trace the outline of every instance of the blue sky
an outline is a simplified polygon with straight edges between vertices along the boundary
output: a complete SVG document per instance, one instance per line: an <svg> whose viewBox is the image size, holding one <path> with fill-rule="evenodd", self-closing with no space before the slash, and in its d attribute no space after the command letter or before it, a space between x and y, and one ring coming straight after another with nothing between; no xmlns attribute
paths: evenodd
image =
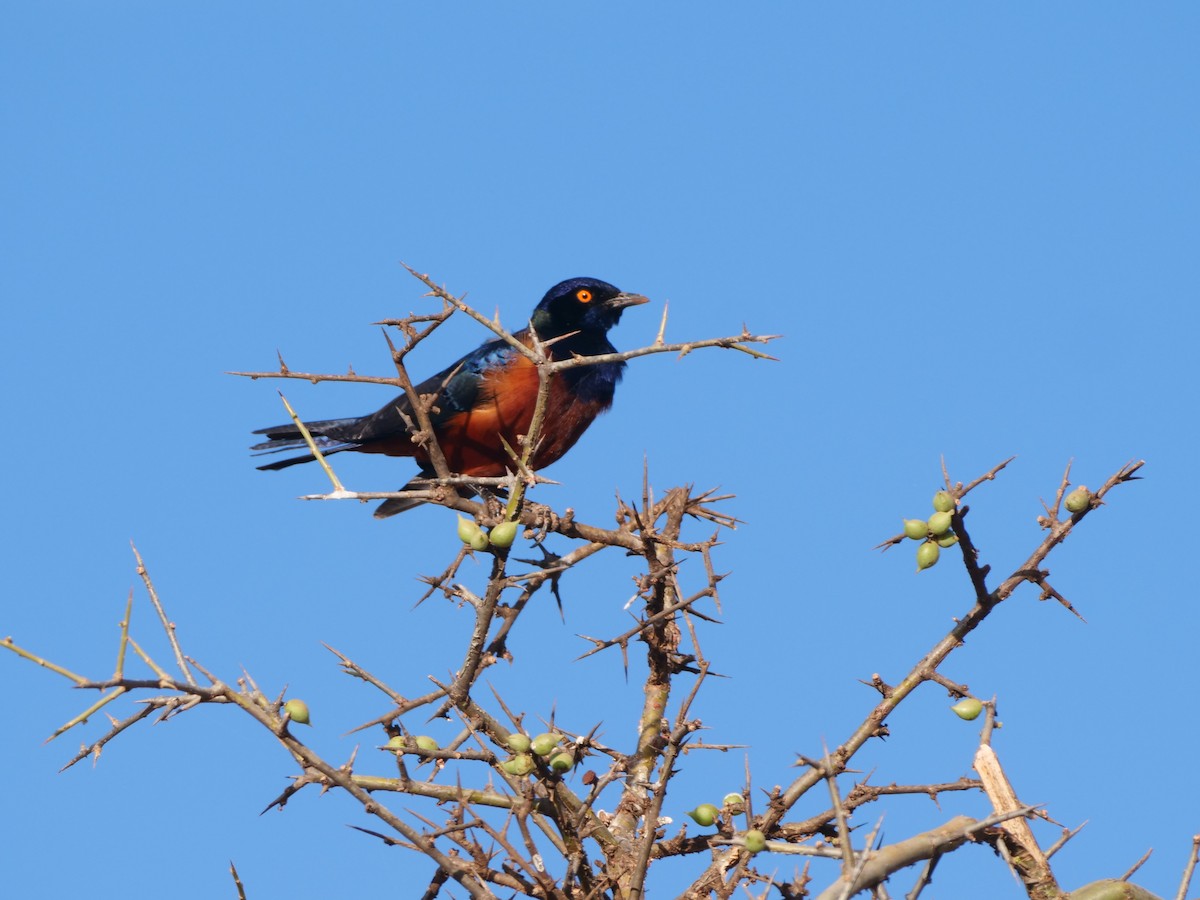
<svg viewBox="0 0 1200 900"><path fill-rule="evenodd" d="M1071 458L1077 482L1095 486L1130 459L1146 458L1145 480L1121 489L1049 561L1053 582L1088 618L1087 626L1023 589L943 669L999 703L1004 725L995 747L1022 797L1084 832L1054 860L1065 888L1122 872L1152 846L1140 883L1172 895L1197 823L1191 673L1200 622L1188 569L1195 490L1197 287L1200 9L1191 4L785 4L355 5L206 3L6 4L0 40L4 175L0 182L7 476L3 634L85 674L110 673L137 542L190 654L229 680L244 667L271 693L288 684L314 708L313 746L338 761L379 741L343 733L384 710L379 697L339 673L322 640L413 694L458 661L467 623L463 612L436 601L413 610L417 582L455 552L452 516L426 508L380 523L362 505L297 502L325 485L318 469L258 473L246 451L252 429L283 421L274 384L222 373L273 367L278 349L294 369L387 374L390 363L375 320L432 308L398 261L419 267L515 329L551 283L586 273L652 297L612 334L622 349L650 342L668 300L671 339L782 332L777 364L719 352L635 361L611 411L549 475L564 484L539 499L608 523L614 490L635 495L646 458L654 485L723 486L744 524L720 550L725 624L701 633L721 672L696 705L710 742L749 744L756 790L791 780L793 756L842 741L875 701L858 679L898 679L971 604L966 574L949 560L917 577L908 548L881 556L870 548L928 509L942 457L964 482L1016 453L1007 472L972 496L970 525L993 573L1012 571L1041 538L1035 519ZM230 709L205 709L122 737L92 766L55 771L104 721L45 746L41 740L86 705L61 679L10 656L0 657L0 759L9 773L4 879L13 896L64 896L81 891L231 897L227 860L235 860L252 897L363 895L425 882L432 870L343 827L367 822L345 797L300 796L281 814L257 815L295 770L285 753ZM609 743L629 742L639 689L637 657L626 683L617 654L575 662L585 635L624 630L632 562L601 558L564 585L567 623L543 597L513 638L517 664L488 676L514 706L584 732L600 718ZM858 758L876 783L952 780L968 772L978 729L949 715L945 693L925 688L891 720L892 738ZM969 848L944 863L926 897L1020 895L990 852ZM744 756L690 754L666 806L672 816L741 785ZM388 399L385 387L287 383L288 397L309 419L370 412ZM890 803L884 836L895 840L960 813L986 815L981 797ZM413 473L406 461L339 457L339 474L352 489L392 490ZM415 374L429 374L486 336L456 320L415 356ZM664 897L682 883L684 866L660 867L650 885ZM141 590L133 631L162 654Z"/></svg>

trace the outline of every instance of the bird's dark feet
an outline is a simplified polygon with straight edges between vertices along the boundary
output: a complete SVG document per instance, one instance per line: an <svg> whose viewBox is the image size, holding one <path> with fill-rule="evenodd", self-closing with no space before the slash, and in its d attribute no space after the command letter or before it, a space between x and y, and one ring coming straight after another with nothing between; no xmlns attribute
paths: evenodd
<svg viewBox="0 0 1200 900"><path fill-rule="evenodd" d="M505 518L507 503L507 494L503 491L497 491L481 488L479 492L485 506L485 521L495 520L500 521Z"/></svg>
<svg viewBox="0 0 1200 900"><path fill-rule="evenodd" d="M534 540L540 543L550 532L558 530L564 522L571 518L570 512L564 517L560 517L551 507L537 503L527 502L526 509L533 514L535 520L531 527L534 531Z"/></svg>

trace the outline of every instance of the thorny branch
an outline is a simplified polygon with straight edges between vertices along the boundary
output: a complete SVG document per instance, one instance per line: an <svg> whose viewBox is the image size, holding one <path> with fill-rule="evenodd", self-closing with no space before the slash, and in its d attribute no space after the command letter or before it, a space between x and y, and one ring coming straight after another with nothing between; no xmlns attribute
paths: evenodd
<svg viewBox="0 0 1200 900"><path fill-rule="evenodd" d="M390 343L396 378L296 373L280 361L280 370L239 375L388 384L405 390L414 412L413 437L428 443L437 474L422 491L342 494L360 499L415 497L469 514L486 526L508 517L527 525L542 560L511 559L508 550L489 548L491 567L481 591L456 580L467 550L428 582L428 596L439 594L470 612L470 627L457 672L414 695L392 688L384 677L330 647L343 671L381 694L388 708L356 729L378 729L377 754L334 764L294 735L283 695L268 697L247 673L230 686L185 654L140 556L136 560L178 674L161 665L131 636L129 609L121 625L116 673L93 681L4 639L1 646L102 696L53 735L82 725L90 713L127 695L140 694L139 707L88 744L68 764L99 755L109 742L149 717L165 720L202 704L236 707L269 731L298 765L292 784L269 804L282 809L300 790L337 788L356 799L380 830L359 830L429 858L436 870L426 895L433 897L452 879L472 896L641 898L656 860L705 853L710 861L685 892L686 897L730 897L740 886L765 885L787 898L807 895L808 872L787 883L762 870L757 851L841 860L821 898L847 897L922 861L927 863L913 897L941 856L968 841L985 841L1003 852L1025 879L1029 896L1057 896L1053 877L1028 828L1009 828L1035 810L995 787L1005 782L997 759L974 778L923 785L871 785L865 778L844 795L839 784L856 752L885 729L893 709L930 681L960 697L969 691L937 671L946 658L1026 581L1073 610L1042 568L1047 556L1118 486L1134 479L1142 463L1128 463L1108 479L1082 513L1061 515L1067 475L1041 520L1046 533L1024 562L992 587L967 526L966 495L999 475L1010 459L966 485L944 479L956 502L952 519L974 604L895 685L876 675L868 682L881 698L847 738L819 758L800 757L800 777L768 793L764 810L754 813L749 765L745 793L719 810L714 832L666 834L665 803L681 754L724 745L688 743L702 723L692 712L712 665L700 648L698 627L720 613L720 582L711 557L722 531L737 521L713 505L729 498L678 487L656 498L646 477L636 505L617 498L616 527L603 528L527 503L515 490L507 508L458 496L453 488L462 484L516 487L544 480L526 469L541 428L540 415L515 452L520 479L460 479L446 469L430 425L428 399L417 395L405 367L406 356L454 312L463 311L527 355L539 368L542 398L554 374L595 359L550 360L543 347L526 348L504 329L425 277L414 273L444 305L439 313L382 322L400 331L401 346ZM555 746L527 749L535 728L497 693L498 712L477 695L482 673L499 659L512 659L507 640L538 593L548 585L557 600L560 582L593 557L613 550L640 557L645 569L636 581L634 624L611 637L591 638L585 657L618 647L627 661L631 644L644 644L643 699L633 743L623 750L600 741L597 722L578 732L556 725L552 714L545 729ZM872 834L857 848L851 820L862 807L901 795L984 789L994 809L980 820L959 817L932 831L875 848ZM748 346L774 339L749 333L702 341L667 343L660 332L651 345L605 359L720 347L766 356ZM430 714L456 717L463 731L445 748L419 743L414 730ZM801 819L793 815L799 801L821 782L831 791L830 808ZM397 794L442 808L440 823L419 812L399 813L382 799ZM154 676L136 679L125 672L127 646ZM696 540L684 536L688 521L716 526L711 536ZM550 533L578 543L552 554L540 542ZM681 584L682 561L692 555L702 562L689 585ZM988 747L994 704L989 700L983 751ZM395 771L378 773L378 760L391 760ZM1041 856L1036 872L1021 860Z"/></svg>
<svg viewBox="0 0 1200 900"><path fill-rule="evenodd" d="M1049 531L1024 563L992 590L986 588L988 568L977 566L977 555L964 520L966 509L960 501L972 490L989 480L1010 463L1010 458L968 485L952 484L947 475L947 485L956 502L952 529L959 535L964 564L975 591L974 605L934 647L919 660L897 685L889 685L877 676L872 680L882 695L882 699L850 736L828 756L834 775L845 772L854 756L870 739L887 733L885 724L892 711L922 684L937 681L937 669L954 650L963 645L966 636L977 627L1025 581L1032 580L1030 573L1037 573L1048 555L1088 513L1098 508L1103 497L1117 486L1134 480L1143 463L1139 461L1128 463L1110 477L1096 494L1089 509L1062 520L1054 513L1042 523ZM758 829L769 835L780 828L781 821L811 789L830 775L823 765L808 765L806 772L785 788L773 794L768 809L755 823ZM729 850L715 858L706 873L694 883L690 896L701 897L710 891L723 892L722 873L737 862L739 850ZM796 834L794 829L782 826L791 839L800 839L817 833L837 815L832 811L825 821L812 823L814 827L806 834ZM898 541L894 537L881 547Z"/></svg>
<svg viewBox="0 0 1200 900"><path fill-rule="evenodd" d="M724 811L716 834L666 836L659 824L676 760L699 724L689 713L708 670L691 625L679 627L698 600L720 600L711 554L721 529L704 541L684 541L681 527L687 518L733 524L707 505L714 497L677 488L656 500L647 480L637 507L618 500L617 530L571 525L602 537L526 571L511 572L507 551L495 551L485 590L478 594L453 581L459 561L435 580L434 588L475 612L467 653L453 681L412 699L343 654L336 654L344 671L381 692L392 709L361 727L381 727L387 738L379 742L396 759L396 775L361 773L353 760L336 766L296 739L282 710L283 697L268 698L247 675L231 688L183 653L170 620L139 557L138 562L181 674L170 677L128 633L129 614L122 623L121 644L132 645L156 677L138 680L119 670L114 677L92 681L5 641L3 646L109 699L131 692L152 692L140 708L80 752L71 762L99 753L108 742L151 714L164 719L203 703L237 706L267 728L298 763L300 775L271 805L280 807L306 786L344 789L385 826L387 840L420 852L475 897L494 897L493 888L537 897L570 896L578 889L596 896L641 897L652 862L670 856L712 851L713 863L690 887L687 896L729 896L736 883L774 882L758 870L734 821L739 814L770 839L766 850L825 853L804 843L810 838L836 835L848 872L828 890L858 890L920 860L932 860L968 839L1000 840L998 831L968 830L957 820L930 834L900 840L866 856L851 848L846 819L860 807L897 794L976 790L980 783L968 779L940 784L872 786L864 781L843 797L835 783L857 750L881 729L889 713L921 684L931 681L959 696L968 690L936 672L942 661L1034 572L1084 515L1050 521L1046 536L1021 567L981 598L896 686L876 676L870 682L883 697L853 735L819 761L801 758L807 771L786 788L772 793L764 813ZM509 742L526 728L501 700L509 725L489 713L474 697L474 685L498 644L494 633L507 634L537 591L601 551L637 547L647 564L636 593L642 608L637 625L609 639L595 639L593 653L639 640L646 644L645 696L637 740L627 755L601 745L594 736L553 729L574 767L597 754L607 760L607 772L590 774L579 794L550 763L550 756L527 755L528 768L507 766L519 757ZM403 723L405 717L438 704L460 717L475 748L421 749ZM378 799L393 793L454 806L455 822L411 824ZM837 801L825 812L797 821L782 821L807 790L825 780ZM679 583L679 552L702 557L705 586L686 592ZM543 840L568 864L554 877L545 876ZM1133 477L1140 463L1121 468L1097 493L1097 499ZM473 766L486 766L502 787L468 786ZM429 781L412 778L408 762L435 766ZM682 700L672 703L673 686L691 673L691 684ZM616 790L615 812L599 815L598 802ZM518 866L496 867L489 844ZM506 810L500 823L470 810ZM998 817L1026 812L1015 800ZM197 685L191 671L204 672L211 685ZM593 861L588 842L599 848L603 859ZM501 602L510 590L518 593L515 604ZM454 853L438 847L443 840L454 844ZM970 548L965 522L959 533Z"/></svg>

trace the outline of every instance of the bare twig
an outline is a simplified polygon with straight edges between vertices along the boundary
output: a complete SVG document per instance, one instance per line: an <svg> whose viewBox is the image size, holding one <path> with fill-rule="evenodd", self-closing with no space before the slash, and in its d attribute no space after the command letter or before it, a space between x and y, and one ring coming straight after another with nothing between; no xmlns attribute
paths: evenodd
<svg viewBox="0 0 1200 900"><path fill-rule="evenodd" d="M297 414L282 392L278 392L281 400L286 410L299 431L309 450L332 483L335 494L345 494L346 490L318 447L306 425Z"/></svg>
<svg viewBox="0 0 1200 900"><path fill-rule="evenodd" d="M1200 834L1193 835L1191 852L1182 874L1181 881L1175 900L1186 900L1186 898L1197 863L1200 858Z"/></svg>
<svg viewBox="0 0 1200 900"><path fill-rule="evenodd" d="M978 822L962 815L935 829L883 847L874 854L850 884L852 892L869 889L880 883L894 873L921 861L944 855L981 832L998 824L1021 817L1032 811L1031 806L996 814ZM816 900L836 900L842 896L848 884L844 875L819 895Z"/></svg>
<svg viewBox="0 0 1200 900"><path fill-rule="evenodd" d="M154 587L141 556L136 547L131 541L131 547L134 553L137 564L137 573L142 579L148 595L154 608L158 614L163 627L176 658L176 662L189 685L195 685L194 678L188 668L176 637L174 623L170 621Z"/></svg>
<svg viewBox="0 0 1200 900"><path fill-rule="evenodd" d="M1119 878L1120 881L1128 881L1149 859L1153 852L1152 847Z"/></svg>

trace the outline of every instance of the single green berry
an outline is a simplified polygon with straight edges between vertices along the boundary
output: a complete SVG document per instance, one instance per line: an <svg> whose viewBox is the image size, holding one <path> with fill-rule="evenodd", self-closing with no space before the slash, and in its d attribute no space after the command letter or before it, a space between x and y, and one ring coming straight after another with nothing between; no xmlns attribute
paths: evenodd
<svg viewBox="0 0 1200 900"><path fill-rule="evenodd" d="M528 736L518 732L512 732L507 739L507 747L515 753L525 753L530 749L531 741Z"/></svg>
<svg viewBox="0 0 1200 900"><path fill-rule="evenodd" d="M473 519L469 519L460 515L457 520L457 533L460 539L473 550L478 551L486 550L489 545L489 540L488 536Z"/></svg>
<svg viewBox="0 0 1200 900"><path fill-rule="evenodd" d="M534 762L532 756L527 753L522 753L500 763L500 767L508 774L521 777L528 775L534 768Z"/></svg>
<svg viewBox="0 0 1200 900"><path fill-rule="evenodd" d="M490 543L494 546L502 549L511 547L516 537L519 527L517 522L509 521L505 521L498 524L492 528L489 537Z"/></svg>
<svg viewBox="0 0 1200 900"><path fill-rule="evenodd" d="M457 535L463 543L471 544L478 534L482 533L478 524L472 519L459 515L457 518Z"/></svg>
<svg viewBox="0 0 1200 900"><path fill-rule="evenodd" d="M752 829L744 832L744 843L746 850L752 854L758 853L766 848L766 838L762 831L757 829Z"/></svg>
<svg viewBox="0 0 1200 900"><path fill-rule="evenodd" d="M567 751L560 751L551 756L549 760L549 765L550 769L557 773L564 773L568 771L573 767L575 760L573 754Z"/></svg>
<svg viewBox="0 0 1200 900"><path fill-rule="evenodd" d="M744 799L742 793L734 793L732 792L725 795L723 799L723 806L734 806L744 804Z"/></svg>
<svg viewBox="0 0 1200 900"><path fill-rule="evenodd" d="M919 571L932 567L938 560L940 553L938 545L933 542L924 542L918 549L916 556Z"/></svg>
<svg viewBox="0 0 1200 900"><path fill-rule="evenodd" d="M972 697L967 697L952 706L951 710L962 719L969 721L976 719L983 709L983 705L981 701Z"/></svg>
<svg viewBox="0 0 1200 900"><path fill-rule="evenodd" d="M935 512L929 519L927 523L930 532L935 536L939 536L946 533L951 528L952 518L950 512Z"/></svg>
<svg viewBox="0 0 1200 900"><path fill-rule="evenodd" d="M415 738L415 743L418 748L425 751L438 751L440 748L436 740L431 737L424 735L420 735Z"/></svg>
<svg viewBox="0 0 1200 900"><path fill-rule="evenodd" d="M550 755L558 744L560 739L559 735L552 733L543 733L534 738L531 743L532 752L543 757Z"/></svg>
<svg viewBox="0 0 1200 900"><path fill-rule="evenodd" d="M938 512L950 512L954 510L955 506L955 502L953 496L944 489L935 493L932 502L934 510Z"/></svg>
<svg viewBox="0 0 1200 900"><path fill-rule="evenodd" d="M924 540L927 535L928 529L925 521L916 519L904 519L903 526L905 536L914 540Z"/></svg>
<svg viewBox="0 0 1200 900"><path fill-rule="evenodd" d="M1065 500L1065 506L1067 510L1073 514L1081 513L1090 506L1092 496L1088 489L1084 486L1080 486L1070 493Z"/></svg>
<svg viewBox="0 0 1200 900"><path fill-rule="evenodd" d="M711 826L718 818L720 811L716 806L710 803L699 804L694 810L685 813L698 824L703 827Z"/></svg>
<svg viewBox="0 0 1200 900"><path fill-rule="evenodd" d="M959 540L958 536L952 532L948 532L936 538L937 545L944 549L952 546L958 542Z"/></svg>
<svg viewBox="0 0 1200 900"><path fill-rule="evenodd" d="M311 725L309 708L304 701L297 699L290 699L284 705L284 710L289 717L291 721L298 724L307 725Z"/></svg>
<svg viewBox="0 0 1200 900"><path fill-rule="evenodd" d="M406 739L401 735L397 735L390 737L386 745L386 749L400 753L406 748Z"/></svg>

